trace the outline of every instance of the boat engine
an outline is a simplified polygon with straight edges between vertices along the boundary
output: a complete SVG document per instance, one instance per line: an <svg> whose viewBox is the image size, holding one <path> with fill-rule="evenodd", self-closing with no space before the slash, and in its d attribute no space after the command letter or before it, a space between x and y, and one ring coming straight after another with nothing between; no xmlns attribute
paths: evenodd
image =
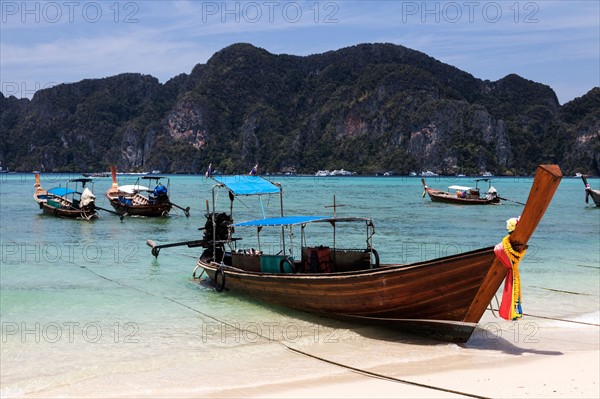
<svg viewBox="0 0 600 399"><path fill-rule="evenodd" d="M222 259L224 252L224 244L229 238L230 231L228 226L232 223L230 215L224 213L214 213L215 227L215 231L214 241L218 242L214 248L213 245L213 213L205 213L206 221L204 228L199 230L204 230L202 241L204 250L201 256L202 259ZM216 249L216 254L213 253L213 248ZM231 228L231 232L233 232L233 228Z"/></svg>

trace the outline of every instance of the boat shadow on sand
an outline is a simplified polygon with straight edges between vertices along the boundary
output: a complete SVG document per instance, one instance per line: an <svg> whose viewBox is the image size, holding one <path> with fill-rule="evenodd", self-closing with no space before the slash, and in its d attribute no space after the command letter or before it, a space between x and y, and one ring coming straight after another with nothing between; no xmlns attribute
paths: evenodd
<svg viewBox="0 0 600 399"><path fill-rule="evenodd" d="M456 342L448 342L419 335L419 331L402 330L395 326L376 325L345 320L329 316L304 312L277 305L236 292L228 292L226 301L234 301L247 306L254 306L278 315L272 319L262 323L248 322L246 326L252 326L245 333L256 334L256 325L262 324L287 328L288 340L280 336L285 345L298 343L303 331L315 343L322 342L332 344L343 343L342 337L351 336L355 334L369 340L382 341L392 344L432 347L446 347L450 345L454 345L467 350L501 352L505 354L517 356L532 354L551 356L557 356L565 354L559 351L532 348L531 345L542 345L531 335L522 337L520 342L514 343L514 325L502 326L507 321L490 322L476 327L470 339L466 343ZM211 291L214 287L209 279L192 279L192 283ZM221 320L222 323L244 328L240 323ZM219 299L223 299L218 293L214 292ZM270 331L271 336L275 333Z"/></svg>

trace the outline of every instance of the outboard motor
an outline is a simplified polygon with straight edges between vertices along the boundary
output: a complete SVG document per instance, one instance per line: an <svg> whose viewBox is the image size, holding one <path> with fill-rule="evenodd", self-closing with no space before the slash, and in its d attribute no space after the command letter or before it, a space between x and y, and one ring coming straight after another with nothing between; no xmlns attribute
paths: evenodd
<svg viewBox="0 0 600 399"><path fill-rule="evenodd" d="M497 190L492 186L491 186L488 191L486 195L486 199L491 200L495 199L498 197Z"/></svg>
<svg viewBox="0 0 600 399"><path fill-rule="evenodd" d="M206 220L205 226L202 230L204 231L203 238L204 246L205 250L202 255L202 258L207 259L221 259L224 252L224 244L220 243L216 245L216 254L213 254L213 214L210 213L205 214ZM214 216L216 227L214 241L224 241L228 240L230 232L229 227L231 220L230 216L225 213L215 213ZM233 232L233 228L231 228L231 232Z"/></svg>
<svg viewBox="0 0 600 399"><path fill-rule="evenodd" d="M161 183L159 182L153 191L153 194L156 199L158 203L170 203L169 199L167 191L168 191L166 187Z"/></svg>

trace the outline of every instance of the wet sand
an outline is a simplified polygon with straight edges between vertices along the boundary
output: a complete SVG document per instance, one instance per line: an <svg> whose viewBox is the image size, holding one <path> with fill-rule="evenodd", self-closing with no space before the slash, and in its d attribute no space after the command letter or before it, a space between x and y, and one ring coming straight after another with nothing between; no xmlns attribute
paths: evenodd
<svg viewBox="0 0 600 399"><path fill-rule="evenodd" d="M193 350L165 354L143 362L98 365L96 369L80 374L67 376L63 386L54 379L45 387L43 379L36 379L37 387L26 392L4 390L2 397L114 397L279 398L435 398L470 397L498 398L513 397L544 398L600 398L600 330L599 326L548 321L522 321L518 323L488 318L466 344L439 343L416 337L397 338L397 333L368 329L343 330L336 341L263 342L247 343L214 354Z"/></svg>

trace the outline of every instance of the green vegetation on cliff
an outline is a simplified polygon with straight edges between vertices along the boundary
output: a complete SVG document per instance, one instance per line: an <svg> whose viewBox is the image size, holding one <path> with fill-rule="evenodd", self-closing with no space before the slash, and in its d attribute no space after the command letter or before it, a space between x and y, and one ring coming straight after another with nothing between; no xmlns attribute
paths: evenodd
<svg viewBox="0 0 600 399"><path fill-rule="evenodd" d="M560 107L553 89L511 74L496 82L484 81L419 52L393 44L365 44L305 57L273 54L248 44L235 44L218 52L205 64L198 64L189 75L181 74L162 85L151 76L128 74L61 85L39 91L32 100L0 97L0 162L11 170L84 171L108 170L108 164L117 164L120 170L161 170L165 172L200 173L210 163L224 173L243 173L259 162L261 173L287 171L311 173L319 169L345 169L363 173L375 173L390 170L400 174L428 169L446 174L462 173L473 174L487 170L497 174L529 174L541 163L560 163L565 173L600 174L600 88L594 88L586 95Z"/></svg>

